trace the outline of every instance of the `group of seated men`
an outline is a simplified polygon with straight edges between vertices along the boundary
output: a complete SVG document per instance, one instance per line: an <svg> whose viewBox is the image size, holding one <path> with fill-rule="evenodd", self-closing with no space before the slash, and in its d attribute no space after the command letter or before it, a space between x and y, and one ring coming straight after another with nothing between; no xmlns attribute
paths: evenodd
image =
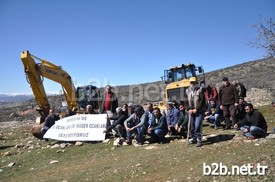
<svg viewBox="0 0 275 182"><path fill-rule="evenodd" d="M189 121L188 107L186 103L182 102L179 104L175 102L168 102L166 106L166 111L164 112L158 108L154 108L152 103L147 103L145 107L139 105L135 105L131 103L116 108L116 115L106 118L111 121L104 132L104 133L108 133L112 131L114 135L122 140L126 139L126 144L132 144L133 134L134 134L137 144L144 144L146 135L150 136L149 142L165 143L169 142L165 136L167 135L176 135L187 138L188 123ZM239 104L236 108L236 111L234 116L237 122L232 126L237 130L241 130L246 137L250 139L265 137L267 133L267 124L265 119L261 113L253 108L252 104L246 102L243 97L239 97ZM213 99L209 99L208 107L204 115L204 119L209 122L214 124L215 129L221 129L221 122L224 121L222 111L218 102ZM50 126L53 120L55 121L59 119L51 110L42 129L42 134L44 134ZM85 114L97 114L89 104L86 108ZM272 104L275 109L275 99Z"/></svg>
<svg viewBox="0 0 275 182"><path fill-rule="evenodd" d="M149 142L166 143L168 142L166 135L177 135L184 138L188 137L187 135L189 116L188 111L188 107L185 103L175 104L175 102L168 102L166 112L162 112L159 108L154 108L152 103L149 103L144 107L138 105L134 107L132 104L124 104L123 106L116 109L117 115L108 119L115 121L108 126L104 132L106 133L113 130L115 135L123 139L126 138L126 144L132 144L133 133L138 144L144 144L146 135L150 137ZM245 101L241 96L239 99L239 104L236 108L236 111L234 116L237 122L232 126L237 130L241 130L246 137L252 140L256 138L266 137L267 131L267 124L265 118L259 111L254 109L252 104ZM224 120L222 111L218 102L210 99L207 109L204 116L205 120L214 124L214 129L222 129L221 124Z"/></svg>

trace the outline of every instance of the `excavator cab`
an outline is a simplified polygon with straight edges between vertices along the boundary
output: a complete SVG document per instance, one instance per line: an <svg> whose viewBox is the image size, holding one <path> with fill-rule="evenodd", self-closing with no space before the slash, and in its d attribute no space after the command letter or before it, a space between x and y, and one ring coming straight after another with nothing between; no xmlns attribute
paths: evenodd
<svg viewBox="0 0 275 182"><path fill-rule="evenodd" d="M95 109L99 109L100 94L100 90L96 87L92 85L85 85L87 86L83 86L77 87L76 91L76 95L78 106L79 108L77 109L81 110L85 109L87 105L92 105L92 108Z"/></svg>

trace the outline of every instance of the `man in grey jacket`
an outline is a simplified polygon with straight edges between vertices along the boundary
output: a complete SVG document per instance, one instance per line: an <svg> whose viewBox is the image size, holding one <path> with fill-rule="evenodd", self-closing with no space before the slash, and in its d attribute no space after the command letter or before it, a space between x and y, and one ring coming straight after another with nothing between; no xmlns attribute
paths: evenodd
<svg viewBox="0 0 275 182"><path fill-rule="evenodd" d="M187 94L189 104L189 108L188 112L190 117L190 137L193 139L189 142L193 144L197 143L197 147L201 147L202 145L202 127L203 115L206 109L205 101L204 90L203 88L196 84L196 78L194 77L189 78L190 84L186 91L186 96Z"/></svg>
<svg viewBox="0 0 275 182"><path fill-rule="evenodd" d="M126 142L127 144L131 144L132 142L132 133L135 133L136 135L136 137L137 143L143 145L145 139L144 138L145 131L144 124L145 120L145 116L143 108L141 106L137 106L134 110L134 113L128 118L124 121L124 125L126 130Z"/></svg>

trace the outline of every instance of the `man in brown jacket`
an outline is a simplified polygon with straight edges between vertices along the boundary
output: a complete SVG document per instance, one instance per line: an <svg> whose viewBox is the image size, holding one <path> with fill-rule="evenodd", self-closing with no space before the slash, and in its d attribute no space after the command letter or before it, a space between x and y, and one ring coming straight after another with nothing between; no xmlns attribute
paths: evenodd
<svg viewBox="0 0 275 182"><path fill-rule="evenodd" d="M225 130L227 130L231 128L231 123L230 119L232 119L232 126L233 124L233 127L236 122L234 116L236 108L237 105L238 107L238 100L239 100L237 91L235 86L231 84L230 83L227 77L222 78L223 84L219 89L219 97L220 109L223 110L223 117L224 115L226 125Z"/></svg>

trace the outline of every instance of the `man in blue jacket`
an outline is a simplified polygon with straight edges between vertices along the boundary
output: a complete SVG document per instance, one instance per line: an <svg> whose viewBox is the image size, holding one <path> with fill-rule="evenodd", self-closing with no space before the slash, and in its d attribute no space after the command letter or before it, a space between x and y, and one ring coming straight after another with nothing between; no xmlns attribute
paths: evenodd
<svg viewBox="0 0 275 182"><path fill-rule="evenodd" d="M154 108L153 111L153 117L152 122L148 128L147 132L150 136L151 134L151 140L152 142L156 141L162 143L167 143L165 136L166 135L168 131L166 119L165 115L162 115L159 108Z"/></svg>
<svg viewBox="0 0 275 182"><path fill-rule="evenodd" d="M167 105L167 115L166 115L168 131L170 135L173 135L178 134L175 128L179 117L179 110L175 107L173 102L168 102Z"/></svg>

